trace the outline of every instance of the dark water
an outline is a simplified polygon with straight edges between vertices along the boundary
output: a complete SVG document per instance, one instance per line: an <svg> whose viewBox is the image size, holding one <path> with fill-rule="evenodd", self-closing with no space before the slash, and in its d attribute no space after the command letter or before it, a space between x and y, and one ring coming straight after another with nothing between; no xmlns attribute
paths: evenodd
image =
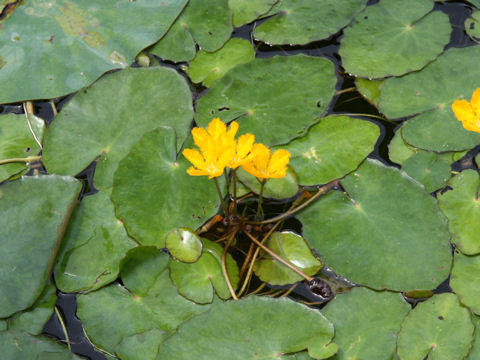
<svg viewBox="0 0 480 360"><path fill-rule="evenodd" d="M311 56L327 57L335 64L337 80L337 94L329 105L327 112L331 114L347 113L354 114L369 114L377 118L357 116L362 119L376 123L381 130L381 135L373 152L368 156L377 159L391 166L399 166L390 162L388 155L388 145L401 122L393 122L382 117L375 107L368 103L355 89L354 79L344 72L338 52L343 32L338 33L325 40L314 42L304 46L271 46L255 41L251 34L255 24L249 24L235 30L232 36L250 40L256 49L256 57L264 58L276 55L291 55L301 53ZM81 323L76 316L76 295L57 292L58 299L56 305L59 309L66 327L73 352L92 360L103 360L107 358L96 350L84 335ZM435 10L442 11L448 14L453 28L450 42L446 47L462 47L476 45L465 33L463 23L472 11L469 6L461 2L441 2L435 4ZM82 198L96 192L92 182L96 164L92 163L88 168L76 176L83 182ZM44 335L50 336L64 342L65 338L58 316L54 314L44 327ZM36 115L44 119L48 127L54 117L54 113L48 101L36 101L34 105ZM314 302L319 300L314 289L302 283L293 293L294 297ZM452 165L453 169L457 171L466 168L476 168L472 158L480 152L480 146L469 152L464 158ZM180 68L180 64L174 64L157 59L165 66L173 67L189 81L195 100L206 90L204 87L192 84ZM23 113L22 104L0 105L0 113ZM286 228L301 231L301 224L295 219L291 219L285 223ZM448 278L433 292L438 293L451 291ZM73 94L55 100L58 111L70 100ZM413 307L420 300L406 299ZM282 205L271 204L272 210ZM379 1L369 1L370 5ZM319 291L324 291L320 286Z"/></svg>

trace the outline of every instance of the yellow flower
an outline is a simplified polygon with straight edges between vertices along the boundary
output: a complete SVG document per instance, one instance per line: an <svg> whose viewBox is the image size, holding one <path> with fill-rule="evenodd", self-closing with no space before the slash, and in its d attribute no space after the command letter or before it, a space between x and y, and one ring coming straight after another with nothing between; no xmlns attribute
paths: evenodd
<svg viewBox="0 0 480 360"><path fill-rule="evenodd" d="M269 148L263 144L258 143L258 144L253 145L249 158L242 166L244 170L261 180L272 178L281 178L286 175L287 167L289 160L291 154L287 151L282 149L276 150L272 155Z"/></svg>
<svg viewBox="0 0 480 360"><path fill-rule="evenodd" d="M237 141L235 141L235 146L233 155L228 164L229 169L236 169L247 161L250 153L252 149L255 138L253 134L247 133L248 134L241 135Z"/></svg>
<svg viewBox="0 0 480 360"><path fill-rule="evenodd" d="M471 131L480 132L480 88L477 88L473 94L470 103L466 100L455 100L452 105L452 109L454 113L458 120L462 122L463 127L467 130Z"/></svg>
<svg viewBox="0 0 480 360"><path fill-rule="evenodd" d="M199 128L193 128L192 133L195 144L200 148L200 152L194 149L184 149L183 154L194 166L186 170L188 174L194 176L199 176L208 175L210 179L222 175L225 168L234 155L236 142L234 138L238 129L238 123L232 122L228 130L226 124L222 122L219 118L214 118L209 124L207 129Z"/></svg>

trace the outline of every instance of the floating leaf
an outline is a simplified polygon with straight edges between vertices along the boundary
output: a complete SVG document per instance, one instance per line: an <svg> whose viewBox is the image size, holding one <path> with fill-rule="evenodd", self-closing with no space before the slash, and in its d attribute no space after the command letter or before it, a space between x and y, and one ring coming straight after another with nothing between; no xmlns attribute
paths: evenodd
<svg viewBox="0 0 480 360"><path fill-rule="evenodd" d="M255 134L257 142L262 142L268 145L282 144L301 134L324 112L334 93L336 81L333 64L327 59L302 55L293 56L277 56L265 59L256 59L249 63L236 66L223 77L214 83L207 93L198 100L197 107L196 121L201 126L205 126L215 117L219 117L226 122L237 119L240 125L240 131L244 133L249 132Z"/></svg>
<svg viewBox="0 0 480 360"><path fill-rule="evenodd" d="M310 42L327 38L337 32L342 28L349 24L353 18L366 4L366 0L325 0L321 2L306 0L280 0L266 15L275 15L256 27L253 33L256 39L271 44L306 44Z"/></svg>
<svg viewBox="0 0 480 360"><path fill-rule="evenodd" d="M452 242L465 254L471 255L480 253L480 240L478 236L480 229L480 203L478 196L480 184L480 180L477 171L470 169L466 169L451 179L448 184L453 190L444 192L438 195L439 206L449 220L449 229L452 235Z"/></svg>
<svg viewBox="0 0 480 360"><path fill-rule="evenodd" d="M197 261L200 256L202 252L202 242L196 233L192 229L186 228L178 228L168 233L166 237L165 244L167 248L171 255L181 262L190 263Z"/></svg>
<svg viewBox="0 0 480 360"><path fill-rule="evenodd" d="M163 59L178 62L190 61L194 58L196 53L195 42L185 23L182 20L182 16L180 16L171 27L162 39L154 45L148 49L149 52L162 58Z"/></svg>
<svg viewBox="0 0 480 360"><path fill-rule="evenodd" d="M403 139L402 132L402 127L399 127L395 132L393 137L388 146L389 154L389 159L393 162L402 165L406 160L419 151L418 149L410 145Z"/></svg>
<svg viewBox="0 0 480 360"><path fill-rule="evenodd" d="M158 40L166 31L185 5L187 0L157 2L153 1L130 1L118 3L113 10L109 2L72 2L68 0L58 0L54 2L41 0L34 2L30 2L17 7L10 16L0 22L0 54L0 103L16 102L31 99L53 98L74 92L88 85L108 70L127 67L132 62L139 51ZM114 101L117 106L122 101Z"/></svg>
<svg viewBox="0 0 480 360"><path fill-rule="evenodd" d="M2 231L2 241L0 245L0 251L2 258L0 265L0 273L2 277L0 284L0 293L9 295L0 297L0 317L6 317L18 311L30 307L41 294L47 281L63 234L70 215L81 187L80 183L73 178L50 175L42 176L23 177L19 180L3 184L0 188L0 227Z"/></svg>
<svg viewBox="0 0 480 360"><path fill-rule="evenodd" d="M465 20L465 30L469 37L475 41L479 41L480 39L480 10L476 10L471 13L470 17Z"/></svg>
<svg viewBox="0 0 480 360"><path fill-rule="evenodd" d="M270 359L289 359L288 354L284 357L283 353L292 353L308 348L310 340L314 339L327 345L333 336L333 325L318 311L307 307L286 298L276 299L265 297L250 296L241 300L224 302L214 305L209 312L195 317L181 325L178 331L161 345L157 360L222 359L251 359L255 358Z"/></svg>
<svg viewBox="0 0 480 360"><path fill-rule="evenodd" d="M451 106L454 100L464 98L470 100L473 92L478 86L480 75L480 69L476 65L475 59L480 58L480 46L461 48L450 48L436 60L420 71L397 78L386 79L382 87L379 104L379 110L389 118L398 118L419 114L403 124L403 136L406 142L413 146L427 150L440 152L451 151L457 151L469 149L480 143L480 134L465 130L460 122L455 119Z"/></svg>
<svg viewBox="0 0 480 360"><path fill-rule="evenodd" d="M335 296L322 311L327 318L334 324L335 330L334 340L340 346L337 355L337 360L348 359L390 359L395 352L397 335L403 320L410 308L401 295L388 292L375 292L365 288L353 288L349 291Z"/></svg>
<svg viewBox="0 0 480 360"><path fill-rule="evenodd" d="M474 340L472 346L468 355L465 359L468 360L475 360L479 358L480 358L480 331L478 330L480 325L480 319L478 316L472 315L472 320L475 326L475 335Z"/></svg>
<svg viewBox="0 0 480 360"><path fill-rule="evenodd" d="M314 203L297 215L303 226L303 235L321 256L327 266L338 274L346 277L351 281L377 289L390 289L400 291L435 288L448 277L451 260L451 252L446 220L438 208L435 199L429 195L416 182L396 169L386 167L377 161L367 160L363 165L344 179L341 183L346 192L334 191Z"/></svg>
<svg viewBox="0 0 480 360"><path fill-rule="evenodd" d="M33 336L25 332L18 330L0 331L0 347L2 350L2 356L4 359L15 360L31 359L40 360L81 360L83 359L75 355L65 346L61 345L52 339L42 336Z"/></svg>
<svg viewBox="0 0 480 360"><path fill-rule="evenodd" d="M422 359L426 357L430 359L443 360L459 360L464 358L468 353L473 337L474 327L471 320L470 312L465 308L461 306L456 296L450 293L443 293L445 294L436 295L422 303L419 303L407 316L398 335L397 350L398 354L402 360L407 360Z"/></svg>
<svg viewBox="0 0 480 360"><path fill-rule="evenodd" d="M161 67L153 68L136 68L126 69L106 76L90 87L76 94L62 110L49 127L45 135L43 161L49 172L53 173L75 175L89 165L92 161L101 156L96 168L94 182L96 187L102 189L111 189L114 172L120 160L127 155L133 144L137 143L144 133L163 125L174 127L177 132L178 146L187 136L193 113L190 90L185 80L173 70Z"/></svg>
<svg viewBox="0 0 480 360"><path fill-rule="evenodd" d="M255 20L269 11L272 7L279 0L229 0L228 4L233 14L233 23L235 27L239 27L243 25L251 22Z"/></svg>
<svg viewBox="0 0 480 360"><path fill-rule="evenodd" d="M472 309L475 313L480 314L480 293L479 288L480 282L478 277L478 273L480 269L480 256L468 256L464 255L458 251L456 251L450 281L450 285L455 292L462 303Z"/></svg>
<svg viewBox="0 0 480 360"><path fill-rule="evenodd" d="M8 114L0 116L0 160L16 158L24 158L28 156L33 156L38 154L40 149L29 129L25 115ZM24 163L11 163L9 164L0 165L0 183L10 177L28 168ZM28 115L31 123L37 137L41 139L44 131L44 121L33 115Z"/></svg>
<svg viewBox="0 0 480 360"><path fill-rule="evenodd" d="M223 249L217 244L206 239L203 239L203 248L202 255L195 263L189 264L174 260L170 264L170 275L173 282L176 286L181 294L188 299L203 304L212 302L214 298L214 291L221 299L229 299L231 295L224 277L222 270L222 255ZM226 260L226 267L231 283L235 290L239 281L238 274L239 270L235 261L231 255L227 253Z"/></svg>
<svg viewBox="0 0 480 360"><path fill-rule="evenodd" d="M187 69L187 73L194 83L198 83L202 82L205 86L209 87L213 81L222 77L231 69L237 65L250 62L255 58L255 52L249 41L242 39L232 38L224 44L224 46L215 52L209 53L203 50L200 50Z"/></svg>
<svg viewBox="0 0 480 360"><path fill-rule="evenodd" d="M102 191L93 195L85 197L73 214L60 248L54 269L55 281L58 288L64 292L90 291L101 287L115 280L119 273L119 265L120 261L128 250L137 245L133 240L129 238L121 222L115 217L113 205L108 195Z"/></svg>
<svg viewBox="0 0 480 360"><path fill-rule="evenodd" d="M50 281L45 287L42 293L32 306L27 310L17 313L8 319L8 329L15 329L25 331L33 335L41 335L44 326L50 318L54 311L54 306L57 299L55 285Z"/></svg>
<svg viewBox="0 0 480 360"><path fill-rule="evenodd" d="M301 236L292 232L286 231L282 232L274 232L268 239L265 245L271 250L285 260L307 275L314 275L321 269L322 264L312 253L304 238ZM267 282L274 285L281 285L292 284L303 279L302 277L278 261L264 253L264 257L256 262L254 268L255 273L263 282Z"/></svg>
<svg viewBox="0 0 480 360"><path fill-rule="evenodd" d="M129 251L122 264L122 279L126 288L118 284L113 284L96 291L77 297L78 305L77 313L83 324L86 332L93 343L106 350L117 355L121 358L136 360L154 359L159 345L165 337L172 333L180 323L195 315L207 310L209 307L195 304L185 299L177 293L175 286L171 283L168 272L168 266L169 256L154 247L138 247ZM139 350L132 354L132 346L142 343Z"/></svg>
<svg viewBox="0 0 480 360"><path fill-rule="evenodd" d="M438 155L432 152L420 151L419 152L409 157L402 165L402 169L410 176L424 185L426 191L430 193L445 186L451 175L451 171L450 164L440 159Z"/></svg>
<svg viewBox="0 0 480 360"><path fill-rule="evenodd" d="M298 180L298 176L290 165L287 169L286 176L282 178L274 179L269 179L264 186L263 195L264 197L278 199L283 199L290 198L296 195L299 189ZM241 168L237 170L238 179L252 191L259 194L261 185L255 176L251 175Z"/></svg>
<svg viewBox="0 0 480 360"><path fill-rule="evenodd" d="M381 87L383 83L383 80L372 80L360 78L355 78L355 84L359 93L368 101L373 105L378 106L379 96L380 98Z"/></svg>
<svg viewBox="0 0 480 360"><path fill-rule="evenodd" d="M282 147L292 153L290 163L299 176L299 182L303 185L325 184L332 180L340 178L357 168L369 153L373 151L376 142L380 134L379 127L370 122L351 118L346 116L327 116L309 130L306 136L294 140L289 144Z"/></svg>
<svg viewBox="0 0 480 360"><path fill-rule="evenodd" d="M342 65L348 73L367 78L383 78L389 76L399 76L409 72L418 70L438 57L450 40L451 26L447 15L439 11L430 12L435 4L430 0L405 0L401 2L394 0L383 0L378 3L370 6L357 16L353 24L345 29L339 53L342 58Z"/></svg>
<svg viewBox="0 0 480 360"><path fill-rule="evenodd" d="M148 133L133 147L130 153L121 161L115 176L112 199L116 207L116 215L123 220L129 234L143 245L155 245L159 247L164 247L166 234L180 225L195 228L202 224L217 211L219 204L218 196L214 183L205 177L189 176L185 170L191 165L182 155L177 160L175 141L176 137L173 129L164 127Z"/></svg>

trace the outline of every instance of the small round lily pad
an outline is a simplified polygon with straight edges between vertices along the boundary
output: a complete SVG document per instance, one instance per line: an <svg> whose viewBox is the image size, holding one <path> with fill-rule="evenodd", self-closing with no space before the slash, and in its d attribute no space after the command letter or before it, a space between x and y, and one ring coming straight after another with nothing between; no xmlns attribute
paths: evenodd
<svg viewBox="0 0 480 360"><path fill-rule="evenodd" d="M165 242L166 247L169 251L171 255L181 262L190 263L197 261L200 256L202 252L202 242L193 229L187 228L180 228L173 230L167 234Z"/></svg>

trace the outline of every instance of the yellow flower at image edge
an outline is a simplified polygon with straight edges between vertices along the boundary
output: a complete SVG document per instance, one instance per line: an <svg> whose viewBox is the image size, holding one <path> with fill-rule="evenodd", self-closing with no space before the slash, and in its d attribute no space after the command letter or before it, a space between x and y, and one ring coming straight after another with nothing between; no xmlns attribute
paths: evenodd
<svg viewBox="0 0 480 360"><path fill-rule="evenodd" d="M238 124L233 121L228 130L226 124L222 122L219 118L215 118L209 124L207 129L201 128L193 128L192 133L195 144L199 147L200 151L193 149L186 149L181 153L194 165L187 170L188 174L194 176L201 176L208 175L210 179L222 175L225 168L234 155L236 142L234 138L238 129Z"/></svg>
<svg viewBox="0 0 480 360"><path fill-rule="evenodd" d="M457 119L462 122L463 127L467 130L476 132L480 132L480 88L477 88L473 94L470 103L466 100L455 100L452 105L452 109Z"/></svg>
<svg viewBox="0 0 480 360"><path fill-rule="evenodd" d="M287 167L291 154L286 150L280 149L271 154L269 148L263 144L254 144L249 157L249 160L242 165L243 169L252 175L262 180L273 178L281 178L286 175Z"/></svg>

